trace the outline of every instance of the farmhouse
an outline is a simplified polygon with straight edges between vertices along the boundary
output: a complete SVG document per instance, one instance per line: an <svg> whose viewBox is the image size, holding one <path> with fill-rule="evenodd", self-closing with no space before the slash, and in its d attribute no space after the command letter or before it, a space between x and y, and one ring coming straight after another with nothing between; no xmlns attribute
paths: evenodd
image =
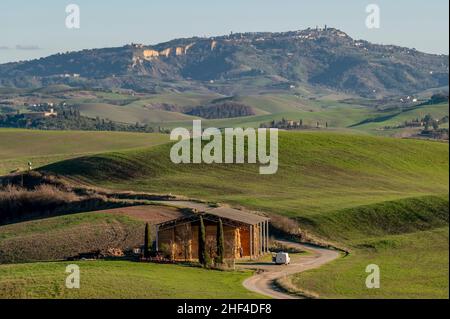
<svg viewBox="0 0 450 319"><path fill-rule="evenodd" d="M50 109L50 111L48 112L33 112L23 113L24 118L31 119L40 119L52 117L55 117L59 114L53 110L55 109Z"/></svg>
<svg viewBox="0 0 450 319"><path fill-rule="evenodd" d="M200 216L202 216L204 222L206 233L206 240L207 248L211 256L214 256L216 249L216 237L219 221L222 220L224 235L225 258L231 259L254 258L265 254L269 252L269 219L262 216L226 207L204 209L172 220L161 223L156 226L156 239L155 243L157 251L169 251L173 260L194 260L198 259L198 242L200 223Z"/></svg>

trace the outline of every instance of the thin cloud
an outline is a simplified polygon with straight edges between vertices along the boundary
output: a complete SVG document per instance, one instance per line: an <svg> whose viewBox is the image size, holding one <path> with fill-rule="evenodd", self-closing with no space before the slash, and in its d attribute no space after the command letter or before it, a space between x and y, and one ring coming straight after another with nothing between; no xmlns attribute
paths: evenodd
<svg viewBox="0 0 450 319"><path fill-rule="evenodd" d="M11 49L7 46L1 46L0 44L0 50L8 50Z"/></svg>
<svg viewBox="0 0 450 319"><path fill-rule="evenodd" d="M42 49L38 46L34 45L16 45L16 50L39 50Z"/></svg>

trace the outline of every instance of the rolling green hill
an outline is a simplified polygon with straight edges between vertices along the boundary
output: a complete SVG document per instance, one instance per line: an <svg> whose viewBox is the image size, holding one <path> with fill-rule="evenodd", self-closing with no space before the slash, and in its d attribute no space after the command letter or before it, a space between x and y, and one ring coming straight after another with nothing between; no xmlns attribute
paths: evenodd
<svg viewBox="0 0 450 319"><path fill-rule="evenodd" d="M44 104L51 102L57 105L57 112L78 110L83 117L106 119L121 124L145 124L156 131L160 128L169 129L177 127L191 127L193 119L203 118L204 125L215 127L254 127L283 119L302 121L306 126L315 128L317 123L323 129L327 126L328 130L351 131L355 133L388 136L405 137L417 134L421 128L394 128L406 122L430 114L437 120L448 114L448 103L425 105L416 105L412 103L400 103L400 97L392 97L382 100L366 99L359 97L334 93L326 89L300 87L280 89L249 89L242 92L231 92L219 94L209 90L189 90L175 93L166 90L153 94L128 91L79 89L59 85L33 90L27 90L18 95L13 92L1 93L1 98L11 105L2 112L24 112L36 110L31 105L36 103L36 95L40 96L38 102ZM60 128L87 129L76 125L77 121L72 119L71 123L61 124L57 127L55 123L35 123L30 125L43 129ZM5 127L24 127L24 123L17 120L3 120ZM224 87L218 91L228 91ZM440 127L448 127L447 122ZM427 101L423 96L420 101ZM46 107L39 106L40 111ZM218 80L214 85L220 85ZM389 129L384 127L395 127Z"/></svg>
<svg viewBox="0 0 450 319"><path fill-rule="evenodd" d="M367 122L359 125L353 126L353 128L366 131L370 133L377 134L392 135L396 130L381 130L385 127L393 127L404 124L405 121L411 121L417 119L423 119L428 113L435 119L439 120L445 116L449 115L449 103L439 103L441 104L429 105L424 105L415 107L411 107L401 111L395 111L384 114L381 112L376 116L372 118L369 117ZM400 129L396 131L400 131L403 129Z"/></svg>
<svg viewBox="0 0 450 319"><path fill-rule="evenodd" d="M93 118L97 117L117 122L132 124L137 123L153 123L190 120L198 118L177 112L171 112L163 110L147 108L143 106L131 105L119 106L103 103L87 103L76 106L82 115Z"/></svg>
<svg viewBox="0 0 450 319"><path fill-rule="evenodd" d="M315 222L309 224L308 218L302 219L303 227L312 229L322 237L335 242L343 242L355 246L355 242L365 241L369 238L379 238L384 236L399 235L406 233L413 233L421 231L426 231L447 226L449 222L449 200L447 195L441 196L428 196L407 198L391 201L385 201L375 204L359 206L313 217Z"/></svg>
<svg viewBox="0 0 450 319"><path fill-rule="evenodd" d="M68 104L73 105L84 115L90 117L98 117L111 120L117 122L133 124L137 122L142 123L163 123L175 121L191 121L196 118L176 111L169 111L157 108L158 105L166 104L181 108L188 106L194 106L201 105L222 96L217 94L203 94L186 92L180 93L148 94L141 95L137 97L129 94L124 94L101 92L95 92L83 91L81 92L75 92L73 96L67 95L68 99L66 101Z"/></svg>
<svg viewBox="0 0 450 319"><path fill-rule="evenodd" d="M327 121L330 128L340 128L342 129L362 121L368 118L376 116L377 112L375 110L357 105L352 105L332 100L311 100L297 96L293 94L284 94L267 93L261 94L230 98L229 100L251 106L255 111L255 115L243 117L227 119L204 120L205 125L216 127L259 127L260 124L269 122L273 120L280 120L283 118L293 120L298 120L302 119L305 125L315 126L318 121L324 126ZM187 121L175 121L171 123L164 123L163 127L188 127L192 124Z"/></svg>
<svg viewBox="0 0 450 319"><path fill-rule="evenodd" d="M448 298L449 290L449 230L448 226L449 212L449 197L427 196L380 203L344 210L315 218L314 230L329 240L342 242L353 250L351 254L319 269L295 275L290 278L292 284L300 291L313 292L322 298ZM367 275L364 270L370 263L380 266L381 289L367 289L364 283Z"/></svg>
<svg viewBox="0 0 450 319"><path fill-rule="evenodd" d="M31 161L34 168L54 162L89 154L142 147L148 147L153 145L162 144L168 141L168 135L156 134L130 133L122 132L52 131L44 131L13 129L0 129L0 176L16 169L27 169L27 163Z"/></svg>
<svg viewBox="0 0 450 319"><path fill-rule="evenodd" d="M258 127L262 123L277 119L285 118L296 120L303 119L305 123L315 126L316 122L324 123L328 121L329 127L344 128L362 121L368 118L377 116L377 112L369 108L344 103L333 100L310 100L294 94L280 93L264 93L251 95L226 97L215 95L205 95L190 93L174 94L168 93L152 96L148 95L122 105L123 95L109 101L107 98L98 96L94 99L69 99L67 103L76 105L76 107L84 116L106 118L113 121L133 124L137 122L151 124L155 126L172 127L189 127L195 117L182 113L190 108L211 105L223 101L235 102L250 106L254 112L255 116L245 116L228 119L204 120L209 126L228 127L233 127L238 125L248 127ZM162 105L167 105L169 110L157 108Z"/></svg>
<svg viewBox="0 0 450 319"><path fill-rule="evenodd" d="M215 201L223 201L291 216L309 216L356 206L394 199L431 194L448 194L448 145L443 143L385 138L329 133L314 133L280 132L279 169L277 175L265 176L258 175L258 165L174 165L169 159L170 145L161 145L148 150L138 150L97 155L57 163L43 168L43 170L65 175L84 182L120 189L183 194Z"/></svg>

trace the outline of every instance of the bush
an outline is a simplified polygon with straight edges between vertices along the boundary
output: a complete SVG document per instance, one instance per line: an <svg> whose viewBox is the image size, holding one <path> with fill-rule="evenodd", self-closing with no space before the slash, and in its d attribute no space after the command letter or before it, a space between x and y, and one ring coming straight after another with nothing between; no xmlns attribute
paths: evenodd
<svg viewBox="0 0 450 319"><path fill-rule="evenodd" d="M14 186L7 186L0 190L0 222L11 220L20 219L24 214L39 213L45 213L56 209L65 204L79 200L79 197L73 193L62 191L55 187L50 185L41 185L30 191Z"/></svg>
<svg viewBox="0 0 450 319"><path fill-rule="evenodd" d="M27 189L16 186L8 185L4 187L0 187L0 225L7 223L27 220L42 217L56 216L61 214L74 213L113 208L122 206L124 204L117 201L110 201L107 197L95 193L83 196L79 196L75 192L59 188L58 186L46 184L41 184L32 189Z"/></svg>

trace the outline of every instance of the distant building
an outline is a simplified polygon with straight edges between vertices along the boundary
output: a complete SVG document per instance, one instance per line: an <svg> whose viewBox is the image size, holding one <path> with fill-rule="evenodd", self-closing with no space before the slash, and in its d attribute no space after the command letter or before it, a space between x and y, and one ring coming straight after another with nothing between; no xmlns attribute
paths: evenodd
<svg viewBox="0 0 450 319"><path fill-rule="evenodd" d="M31 119L36 119L52 117L57 117L58 113L54 111L53 107L50 111L46 112L30 112L21 114L26 118Z"/></svg>
<svg viewBox="0 0 450 319"><path fill-rule="evenodd" d="M58 115L57 111L56 113L52 107L49 112L44 112L44 117L56 117Z"/></svg>

